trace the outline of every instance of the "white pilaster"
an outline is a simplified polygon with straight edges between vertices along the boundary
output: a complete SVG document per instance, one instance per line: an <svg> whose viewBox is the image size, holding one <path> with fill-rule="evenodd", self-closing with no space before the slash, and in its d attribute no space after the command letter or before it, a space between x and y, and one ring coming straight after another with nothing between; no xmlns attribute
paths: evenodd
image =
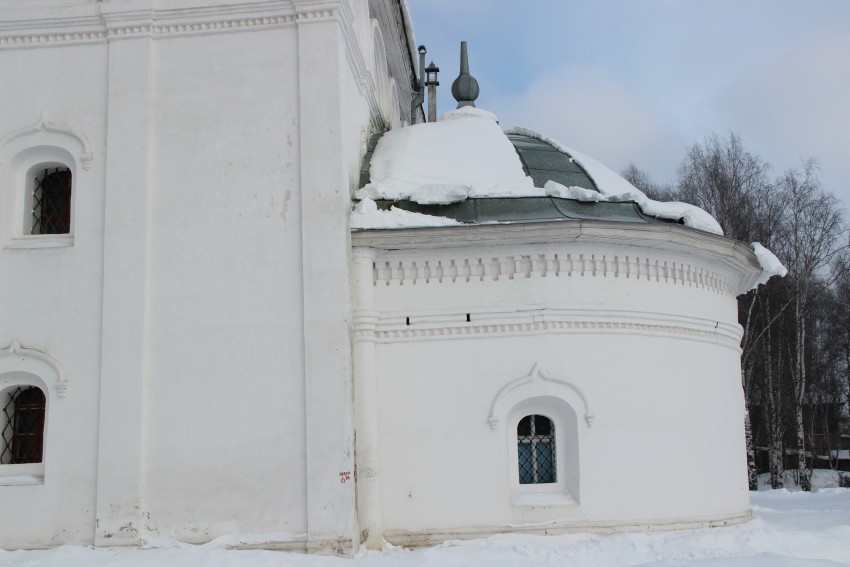
<svg viewBox="0 0 850 567"><path fill-rule="evenodd" d="M353 403L350 328L351 322L351 292L349 274L349 231L348 222L350 203L349 175L343 156L343 105L344 39L339 20L339 11L333 2L305 2L297 4L301 158L303 287L304 325L303 331L306 391L307 550L312 553L349 555L358 547L355 500Z"/></svg>
<svg viewBox="0 0 850 567"><path fill-rule="evenodd" d="M108 79L106 182L104 219L103 322L95 545L139 545L142 513L143 423L144 407L146 304L148 249L149 168L152 42L150 34L154 3L150 0L115 5L105 4L101 7L110 33ZM118 11L132 8L132 12Z"/></svg>
<svg viewBox="0 0 850 567"><path fill-rule="evenodd" d="M358 521L362 543L370 549L381 549L383 544L379 463L378 414L374 330L377 316L374 304L373 265L377 251L372 248L355 247L352 252L354 287L354 327L355 331L354 354L355 409L357 478L357 499Z"/></svg>

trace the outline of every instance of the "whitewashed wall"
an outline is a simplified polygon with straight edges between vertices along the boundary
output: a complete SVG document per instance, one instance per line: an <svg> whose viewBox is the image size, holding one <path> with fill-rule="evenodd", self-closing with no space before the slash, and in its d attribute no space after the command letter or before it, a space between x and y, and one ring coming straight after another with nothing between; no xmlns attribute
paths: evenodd
<svg viewBox="0 0 850 567"><path fill-rule="evenodd" d="M295 338L301 336L301 233L299 173L298 61L279 54L297 52L297 31L289 27L265 31L168 38L155 42L156 91L152 135L150 206L149 272L148 305L148 368L145 500L150 528L187 541L204 541L223 533L274 532L306 533L304 462L304 430L303 346Z"/></svg>
<svg viewBox="0 0 850 567"><path fill-rule="evenodd" d="M356 345L373 345L378 415L376 438L382 527L386 538L397 543L426 543L454 537L514 530L546 532L591 528L676 527L742 520L749 517L743 438L744 405L740 382L736 297L759 271L751 252L729 246L731 241L682 229L674 230L661 250L650 248L651 228L630 235L614 227L584 223L587 243L573 242L575 226L565 222L562 236L553 225L500 235L506 241L524 239L527 243L498 245L498 228L450 229L355 234L355 244L369 245L375 258L371 277L359 281ZM516 471L516 420L534 412L555 417L559 483L555 485L519 486ZM463 246L476 239L479 246Z"/></svg>
<svg viewBox="0 0 850 567"><path fill-rule="evenodd" d="M32 467L0 466L0 509L8 511L0 516L0 546L32 546L91 542L95 519L95 490L101 333L103 201L106 115L98 110L107 106L103 82L107 51L104 45L84 44L68 46L61 55L52 49L0 49L0 99L0 245L0 350L18 342L23 350L0 352L0 390L21 378L45 389L49 414L46 426L43 466L36 476L43 474L43 484L11 487L14 478ZM74 172L75 193L72 235L62 238L25 239L24 176L29 167L55 152ZM55 364L41 364L45 354L57 362L67 380L65 398L61 398ZM29 378L19 374L30 370ZM31 248L42 243L49 247Z"/></svg>
<svg viewBox="0 0 850 567"><path fill-rule="evenodd" d="M44 3L0 2L0 68L4 104L0 112L0 172L2 204L0 274L0 385L20 379L24 370L43 368L49 397L43 485L11 486L1 480L15 471L0 466L0 508L21 511L0 517L0 547L32 547L71 543L132 546L149 533L198 543L230 533L279 533L279 547L348 554L359 542L354 504L348 211L366 139L378 113L390 124L400 124L400 109L383 103L391 82L385 69L373 67L373 34L366 0L315 2L222 2L115 0L108 2ZM65 146L74 172L73 237L20 238L20 181L12 160L30 143ZM43 353L58 364L55 372L36 357L19 362L25 352ZM14 134L30 128L37 138ZM384 49L407 50L395 41Z"/></svg>

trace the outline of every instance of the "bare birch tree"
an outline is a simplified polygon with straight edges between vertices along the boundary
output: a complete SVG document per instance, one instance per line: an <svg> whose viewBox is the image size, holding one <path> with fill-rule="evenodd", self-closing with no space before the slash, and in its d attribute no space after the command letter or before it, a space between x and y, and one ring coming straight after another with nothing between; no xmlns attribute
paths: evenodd
<svg viewBox="0 0 850 567"><path fill-rule="evenodd" d="M709 137L701 144L695 144L688 149L679 172L678 195L682 200L700 207L712 214L729 237L749 241L756 230L754 224L757 219L755 208L770 186L767 175L771 167L760 158L745 149L739 135L731 133L725 138L720 138L716 134Z"/></svg>
<svg viewBox="0 0 850 567"><path fill-rule="evenodd" d="M675 189L671 184L662 185L652 180L648 173L640 168L635 163L631 162L627 166L620 171L620 175L628 181L635 187L652 199L660 201L676 201L680 199Z"/></svg>
<svg viewBox="0 0 850 567"><path fill-rule="evenodd" d="M839 239L843 232L842 216L835 196L823 192L817 174L817 166L814 160L808 160L799 168L787 170L779 182L785 204L780 242L782 258L789 271L788 276L792 290L795 329L792 353L792 378L794 389L795 425L799 480L801 488L807 491L811 489L811 479L810 470L806 463L805 425L803 418L803 408L806 400L807 374L806 345L808 308L816 289L816 280L830 264L840 249Z"/></svg>
<svg viewBox="0 0 850 567"><path fill-rule="evenodd" d="M701 144L694 144L688 150L680 168L676 192L676 198L703 208L714 216L727 236L748 241L758 240L768 245L778 223L780 204L772 196L768 173L771 167L760 158L746 150L738 134L730 133L725 139L713 134ZM771 317L761 318L753 316L761 313L757 309L759 298L758 291L753 291L739 301L740 320L743 327L741 377L748 411L751 397L755 345L764 337L765 327L758 325L759 320L770 321ZM751 490L757 490L757 475L751 421L747 410L744 426L746 438L748 469L748 483Z"/></svg>
<svg viewBox="0 0 850 567"><path fill-rule="evenodd" d="M807 430L802 410L823 413L825 405L833 404L835 375L846 376L847 400L850 406L850 275L847 279L847 325L841 318L841 308L830 310L814 304L820 293L839 294L830 287L835 274L848 272L827 267L841 249L842 216L836 199L823 191L818 180L816 164L812 159L783 173L777 180L770 179L770 165L746 150L739 135L731 133L724 137L713 135L687 149L675 186L659 185L632 162L620 174L653 199L686 201L705 209L717 219L726 236L750 242L757 241L778 253L790 271L787 278L773 280L739 298L739 321L743 330L741 344L741 376L747 410L745 425L750 489L757 489L756 449L749 409L758 407L759 450L766 450L771 486L783 487L786 450L795 446L801 485L807 491L811 486L810 471L806 465ZM824 317L830 317L831 332L823 322Z"/></svg>

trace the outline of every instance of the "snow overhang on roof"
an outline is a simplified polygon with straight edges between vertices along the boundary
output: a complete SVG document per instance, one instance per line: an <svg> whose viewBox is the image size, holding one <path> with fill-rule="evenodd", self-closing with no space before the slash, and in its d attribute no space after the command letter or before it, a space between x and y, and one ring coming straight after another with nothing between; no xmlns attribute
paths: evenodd
<svg viewBox="0 0 850 567"><path fill-rule="evenodd" d="M369 181L354 194L361 201L352 216L352 228L397 228L403 226L428 226L428 217L445 217L429 226L446 225L445 219L466 223L515 222L533 222L537 220L571 220L590 216L625 222L680 222L689 227L717 234L723 233L715 219L699 208L683 203L662 203L651 200L621 177L596 161L529 130L519 129L503 132L492 113L469 106L444 114L438 122L419 124L388 132L379 141L368 163ZM383 215L391 206L418 216L395 213L392 218ZM590 212L592 208L577 203L607 203L597 212ZM488 199L487 203L447 207L451 204Z"/></svg>
<svg viewBox="0 0 850 567"><path fill-rule="evenodd" d="M351 216L351 230L408 229L430 227L465 227L512 224L578 222L582 231L587 230L587 222L603 223L609 232L616 224L649 227L682 226L716 237L724 235L717 221L705 211L687 203L654 201L601 163L530 130L516 128L503 133L492 113L468 106L444 114L438 122L419 124L387 132L379 141L367 165L369 182L355 192L356 204ZM762 266L762 272L755 285L765 282L771 275L784 275L785 269L773 254L756 243L748 247L747 255Z"/></svg>
<svg viewBox="0 0 850 567"><path fill-rule="evenodd" d="M614 202L592 202L548 196L532 196L528 197L488 197L472 198L446 204L421 204L411 200L403 200L397 201L382 199L375 200L378 210L389 210L393 206L409 212L452 219L460 223L469 225L511 223L521 223L572 220L591 220L646 223L669 223L677 221L659 219L645 215L635 203L630 201Z"/></svg>

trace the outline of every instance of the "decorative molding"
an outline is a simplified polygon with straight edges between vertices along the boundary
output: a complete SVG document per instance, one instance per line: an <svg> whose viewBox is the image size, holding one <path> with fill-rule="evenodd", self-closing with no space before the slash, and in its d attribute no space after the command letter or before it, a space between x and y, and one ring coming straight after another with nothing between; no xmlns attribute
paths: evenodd
<svg viewBox="0 0 850 567"><path fill-rule="evenodd" d="M383 111L378 99L379 79L377 71L372 69L373 64L367 62L363 54L362 49L357 49L355 54L351 52L349 39L346 39L347 49L346 53L358 82L358 86L362 95L365 95L371 116L381 116ZM370 19L369 36L369 40L372 44L373 55L372 58L374 60L374 50L378 48L376 40L376 33L380 38L380 40L383 45L383 38L381 34L380 27L375 19Z"/></svg>
<svg viewBox="0 0 850 567"><path fill-rule="evenodd" d="M251 18L177 24L153 25L152 30L155 35L168 35L189 34L220 31L258 27L269 27L285 25L294 23L296 20L296 15L279 15L274 16Z"/></svg>
<svg viewBox="0 0 850 567"><path fill-rule="evenodd" d="M84 170L89 170L93 159L93 154L91 146L87 136L79 130L67 125L52 122L47 119L47 114L45 111L36 123L32 126L21 129L11 133L0 140L0 163L2 163L2 156L4 148L14 140L23 137L44 132L48 132L55 133L74 138L81 148L79 159Z"/></svg>
<svg viewBox="0 0 850 567"><path fill-rule="evenodd" d="M131 36L148 36L152 34L154 27L152 24L145 24L143 25L115 27L110 27L108 30L108 39L114 39Z"/></svg>
<svg viewBox="0 0 850 567"><path fill-rule="evenodd" d="M576 396L582 405L584 419L588 427L592 427L595 416L590 410L586 397L577 386L566 380L548 374L541 370L536 362L529 373L506 384L498 391L491 404L488 422L492 430L496 429L500 419L499 415L504 413L504 408L499 408L508 395L519 389L541 384L545 386L553 386L557 389L563 389Z"/></svg>
<svg viewBox="0 0 850 567"><path fill-rule="evenodd" d="M559 333L601 333L663 335L715 344L740 351L741 329L739 325L694 318L635 313L606 311L600 314L582 310L540 308L521 312L476 313L474 319L487 321L476 324L465 322L465 314L415 315L411 317L379 317L372 311L354 313L354 341L393 342L411 340L440 340L478 336L498 336L524 334ZM412 320L414 324L407 324L407 320Z"/></svg>
<svg viewBox="0 0 850 567"><path fill-rule="evenodd" d="M445 250L456 250L461 248L523 246L531 245L543 247L558 244L600 244L621 247L625 252L635 250L635 256L643 256L650 250L659 255L666 251L702 260L706 264L712 264L728 274L733 294L737 295L750 289L761 274L761 268L750 244L675 224L652 224L590 220L529 223L478 225L382 230L352 230L352 245L376 248L390 256L406 253L426 254L430 251L435 254L446 254Z"/></svg>
<svg viewBox="0 0 850 567"><path fill-rule="evenodd" d="M576 277L603 277L620 278L667 283L699 288L727 296L733 296L734 290L729 279L716 272L684 263L638 256L620 255L546 252L542 254L523 254L498 256L478 254L465 257L378 259L373 263L373 283L406 285L485 281L502 281L518 279L553 277L571 278Z"/></svg>
<svg viewBox="0 0 850 567"><path fill-rule="evenodd" d="M17 339L13 339L10 345L4 349L0 349L0 360L7 357L18 358L22 359L31 358L39 360L47 364L53 368L56 374L57 380L56 386L58 397L61 399L66 397L69 385L69 383L64 370L57 360L44 352L35 349L23 347ZM0 372L4 368L0 365ZM40 376L43 380L45 376Z"/></svg>
<svg viewBox="0 0 850 567"><path fill-rule="evenodd" d="M10 36L0 36L0 48L8 47L35 46L49 44L60 43L105 41L107 37L107 31L90 31L86 32L53 33Z"/></svg>
<svg viewBox="0 0 850 567"><path fill-rule="evenodd" d="M361 95L366 95L369 90L367 87L368 75L366 60L363 54L363 48L362 41L358 39L357 31L352 27L355 22L353 14L347 5L343 2L342 7L343 16L340 21L345 43L345 54L355 79L355 82Z"/></svg>
<svg viewBox="0 0 850 567"><path fill-rule="evenodd" d="M397 339L443 338L476 335L491 335L551 331L571 331L600 332L604 331L655 334L669 334L721 343L731 347L738 348L738 343L732 339L714 332L704 331L678 326L617 322L561 321L549 322L517 323L508 324L474 325L463 327L449 327L422 329L406 329L382 331L376 330L372 335L376 341L389 341ZM355 339L369 337L369 331L355 331Z"/></svg>
<svg viewBox="0 0 850 567"><path fill-rule="evenodd" d="M317 21L337 17L337 11L332 9L315 9L296 14L289 2L262 2L255 5L215 7L199 7L175 10L127 12L121 11L108 4L103 4L99 15L81 20L70 18L46 18L35 21L12 22L18 25L0 29L0 47L21 47L68 43L88 43L137 37L200 34L292 25L297 21ZM21 29L33 29L30 33L21 34Z"/></svg>
<svg viewBox="0 0 850 567"><path fill-rule="evenodd" d="M336 9L330 8L332 9L324 9L305 11L297 13L296 21L299 23L306 22L310 22L322 20L329 20L338 19L339 11Z"/></svg>

